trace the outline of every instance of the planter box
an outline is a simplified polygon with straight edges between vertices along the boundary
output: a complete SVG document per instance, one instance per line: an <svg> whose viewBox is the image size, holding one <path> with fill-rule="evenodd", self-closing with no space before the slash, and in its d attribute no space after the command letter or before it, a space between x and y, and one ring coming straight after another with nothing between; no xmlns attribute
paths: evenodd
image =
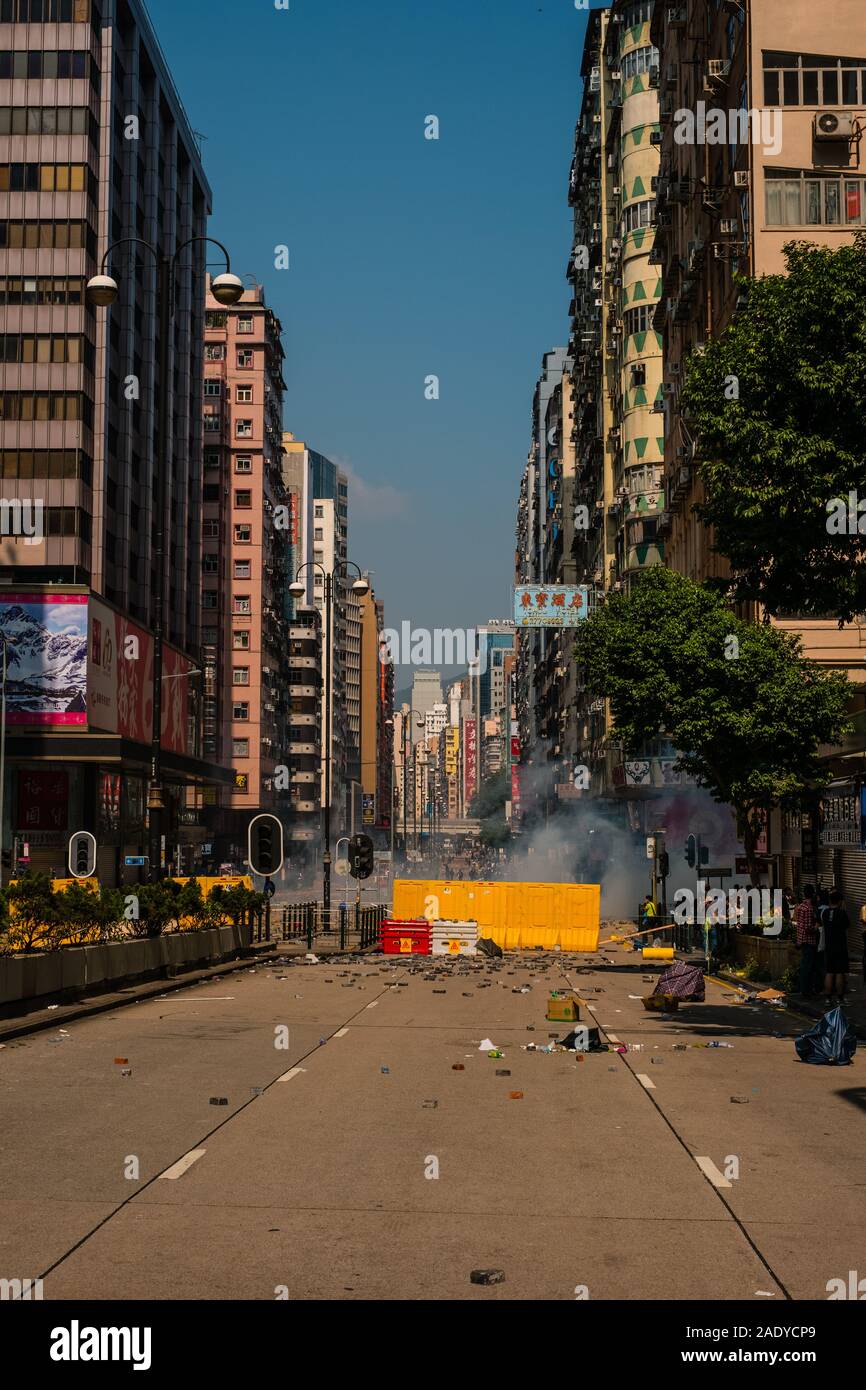
<svg viewBox="0 0 866 1390"><path fill-rule="evenodd" d="M0 1013L21 1013L15 1006L27 1001L57 1002L111 990L122 984L149 977L173 976L200 965L234 959L241 953L245 939L249 940L249 928L228 927L184 933L171 933L155 939L133 939L101 945L65 948L56 952L0 957Z"/></svg>
<svg viewBox="0 0 866 1390"><path fill-rule="evenodd" d="M772 938L738 934L734 938L734 958L738 964L744 964L750 959L756 959L760 967L770 973L772 980L780 980L788 968L799 964L799 955L792 941L780 941Z"/></svg>

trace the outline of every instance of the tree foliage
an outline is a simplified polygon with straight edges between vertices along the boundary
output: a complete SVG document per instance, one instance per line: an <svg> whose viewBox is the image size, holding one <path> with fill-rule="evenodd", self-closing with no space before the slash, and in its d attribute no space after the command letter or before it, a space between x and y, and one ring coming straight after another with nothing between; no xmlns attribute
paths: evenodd
<svg viewBox="0 0 866 1390"><path fill-rule="evenodd" d="M827 776L817 757L820 743L838 743L850 727L845 711L852 688L843 673L825 670L802 657L800 640L769 625L756 625L739 620L718 593L660 566L646 572L630 595L613 595L580 629L575 650L593 696L610 698L616 733L628 751L637 752L662 735L679 751L678 767L694 776L718 801L735 807L752 875L763 812L782 803L793 804L807 788L826 784Z"/></svg>
<svg viewBox="0 0 866 1390"><path fill-rule="evenodd" d="M704 522L714 527L716 547L731 563L735 598L761 601L769 613L832 614L845 621L866 610L866 534L834 534L828 530L828 505L854 490L866 497L866 234L859 233L853 244L834 250L796 241L785 245L788 274L738 280L748 305L723 335L689 358L680 406L697 441L698 475L704 482L706 501L696 509Z"/></svg>

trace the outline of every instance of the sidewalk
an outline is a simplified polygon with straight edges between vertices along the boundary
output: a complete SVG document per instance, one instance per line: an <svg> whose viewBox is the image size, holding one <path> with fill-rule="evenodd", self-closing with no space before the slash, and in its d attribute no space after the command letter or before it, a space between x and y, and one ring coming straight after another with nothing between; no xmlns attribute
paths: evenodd
<svg viewBox="0 0 866 1390"><path fill-rule="evenodd" d="M844 1012L855 1030L859 1039L866 1041L866 993L861 975L849 974L849 990L844 1003ZM827 1012L829 1007L822 998L804 998L796 994L785 995L785 1008L791 1013L809 1020L818 1020ZM716 970L711 977L724 984L757 993L769 986L744 980L740 977Z"/></svg>

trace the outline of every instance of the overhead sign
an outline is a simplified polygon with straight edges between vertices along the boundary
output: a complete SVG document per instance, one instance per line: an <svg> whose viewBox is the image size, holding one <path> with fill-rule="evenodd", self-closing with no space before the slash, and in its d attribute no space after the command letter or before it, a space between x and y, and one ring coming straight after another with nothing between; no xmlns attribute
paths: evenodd
<svg viewBox="0 0 866 1390"><path fill-rule="evenodd" d="M590 590L587 586L539 585L516 586L514 593L514 620L517 627L544 628L564 628L575 627L588 616Z"/></svg>

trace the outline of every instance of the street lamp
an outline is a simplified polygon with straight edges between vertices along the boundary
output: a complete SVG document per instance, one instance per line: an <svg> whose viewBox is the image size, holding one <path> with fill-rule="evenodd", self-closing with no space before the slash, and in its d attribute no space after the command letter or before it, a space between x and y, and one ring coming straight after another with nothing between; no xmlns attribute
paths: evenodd
<svg viewBox="0 0 866 1390"><path fill-rule="evenodd" d="M236 304L243 295L243 284L231 271L229 252L214 238L197 236L181 244L172 256L162 254L150 243L138 237L123 238L109 246L102 260L100 273L89 280L86 289L87 300L95 307L108 308L119 298L119 284L106 270L111 255L119 247L132 244L143 247L151 253L157 266L157 298L159 311L158 453L156 463L157 497L153 547L156 582L151 626L153 631L153 719L148 797L149 837L148 879L155 882L161 877L162 814L165 808L162 783L162 658L165 598L165 521L170 444L169 385L170 340L174 313L174 275L181 255L190 245L207 242L219 247L226 259L226 272L212 280L211 288L217 301L226 306Z"/></svg>
<svg viewBox="0 0 866 1390"><path fill-rule="evenodd" d="M295 579L289 586L289 593L296 599L304 599L308 587L301 579L301 575L305 570L312 569L319 571L324 578L326 622L327 679L325 685L325 770L323 844L323 911L329 915L331 898L331 863L330 840L333 692L332 687L333 654L332 649L332 616L334 579L343 577L348 568L356 570L358 576L352 584L352 590L360 599L370 592L370 584L357 565L349 561L336 565L332 572L327 572L320 563L314 561L303 564L298 568ZM330 922L326 914L326 926Z"/></svg>

